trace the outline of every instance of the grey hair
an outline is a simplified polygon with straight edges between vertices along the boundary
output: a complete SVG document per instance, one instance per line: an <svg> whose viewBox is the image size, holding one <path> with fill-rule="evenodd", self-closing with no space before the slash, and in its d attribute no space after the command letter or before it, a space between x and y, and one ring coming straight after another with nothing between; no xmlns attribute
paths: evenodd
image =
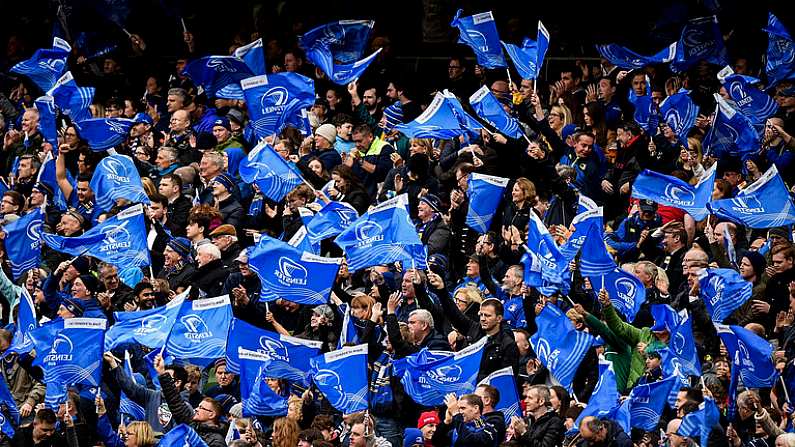
<svg viewBox="0 0 795 447"><path fill-rule="evenodd" d="M208 244L199 245L197 249L197 253L207 253L215 259L221 259L221 253L217 246L210 243Z"/></svg>
<svg viewBox="0 0 795 447"><path fill-rule="evenodd" d="M176 148L171 147L167 146L164 146L158 149L158 153L162 153L167 154L169 155L171 160L176 160L178 157L178 152Z"/></svg>
<svg viewBox="0 0 795 447"><path fill-rule="evenodd" d="M417 309L409 313L409 317L416 316L422 321L427 322L429 329L434 329L434 320L432 314L428 310L424 309Z"/></svg>

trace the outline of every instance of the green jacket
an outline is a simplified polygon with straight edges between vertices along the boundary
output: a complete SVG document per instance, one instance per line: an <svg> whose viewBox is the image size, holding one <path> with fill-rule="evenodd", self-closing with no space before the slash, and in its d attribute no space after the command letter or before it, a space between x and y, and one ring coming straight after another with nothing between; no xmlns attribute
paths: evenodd
<svg viewBox="0 0 795 447"><path fill-rule="evenodd" d="M646 343L645 353L656 351L665 348L667 345L656 338L648 327L639 329L623 321L613 306L608 306L603 309L604 318L607 326L617 336L623 340L631 347L632 355L629 373L626 384L626 388L632 387L645 372L645 354L640 353L636 348L638 343Z"/></svg>
<svg viewBox="0 0 795 447"><path fill-rule="evenodd" d="M631 368L633 350L633 346L629 344L622 338L618 336L602 321L590 314L585 315L585 322L590 329L591 334L600 336L606 341L605 352L605 358L612 362L618 389L623 394L626 390Z"/></svg>

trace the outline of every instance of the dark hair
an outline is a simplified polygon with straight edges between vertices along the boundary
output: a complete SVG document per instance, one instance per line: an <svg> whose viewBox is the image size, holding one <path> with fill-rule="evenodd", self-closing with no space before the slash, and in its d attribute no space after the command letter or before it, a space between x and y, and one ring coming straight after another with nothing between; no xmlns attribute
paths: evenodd
<svg viewBox="0 0 795 447"><path fill-rule="evenodd" d="M154 290L154 287L150 283L142 281L135 286L133 290L133 295L136 297L143 291L147 289Z"/></svg>
<svg viewBox="0 0 795 447"><path fill-rule="evenodd" d="M569 411L571 398L567 390L560 386L555 385L550 387L551 393L554 393L560 402L560 407L558 413L562 418Z"/></svg>
<svg viewBox="0 0 795 447"><path fill-rule="evenodd" d="M84 174L79 174L76 180L78 181L76 182L88 182L90 183L92 177L91 175L87 173L82 173ZM88 157L85 159L88 160Z"/></svg>
<svg viewBox="0 0 795 447"><path fill-rule="evenodd" d="M161 178L161 182L164 179L169 179L173 184L178 186L180 191L181 191L183 185L183 181L181 177L178 175L174 173L170 173L165 175Z"/></svg>
<svg viewBox="0 0 795 447"><path fill-rule="evenodd" d="M493 386L486 384L481 384L477 387L481 388L491 401L491 404L494 408L499 403L500 397L500 393L498 389Z"/></svg>
<svg viewBox="0 0 795 447"><path fill-rule="evenodd" d="M151 202L161 204L165 209L168 205L168 200L166 197L159 193L154 193L148 196Z"/></svg>
<svg viewBox="0 0 795 447"><path fill-rule="evenodd" d="M174 380L180 380L182 384L186 383L188 379L188 375L186 370L182 366L174 365L167 365L164 369L173 371L174 376Z"/></svg>
<svg viewBox="0 0 795 447"><path fill-rule="evenodd" d="M350 115L343 113L337 113L332 120L332 124L336 126L341 126L346 123L354 123L353 119Z"/></svg>
<svg viewBox="0 0 795 447"><path fill-rule="evenodd" d="M364 189L358 177L354 173L351 167L343 164L339 164L333 168L331 174L336 174L343 179L346 183L345 191L340 191L346 194L352 190L351 186L353 186L353 189Z"/></svg>
<svg viewBox="0 0 795 447"><path fill-rule="evenodd" d="M36 422L44 423L49 424L54 424L57 422L57 418L55 412L48 408L43 408L36 412L35 419Z"/></svg>
<svg viewBox="0 0 795 447"><path fill-rule="evenodd" d="M617 127L627 132L629 132L636 136L640 135L642 131L640 127L637 123L633 121L628 120L623 122Z"/></svg>
<svg viewBox="0 0 795 447"><path fill-rule="evenodd" d="M318 440L323 440L323 435L321 431L317 429L313 428L309 428L301 431L298 435L300 441L312 443Z"/></svg>
<svg viewBox="0 0 795 447"><path fill-rule="evenodd" d="M373 131L371 127L367 124L362 124L358 125L354 128L352 133L357 134L368 135L372 135Z"/></svg>
<svg viewBox="0 0 795 447"><path fill-rule="evenodd" d="M316 429L320 431L325 430L335 430L335 423L330 415L320 414L315 417L311 424L311 428Z"/></svg>
<svg viewBox="0 0 795 447"><path fill-rule="evenodd" d="M458 399L463 400L469 404L478 407L480 412L483 412L484 405L481 397L475 394L465 394Z"/></svg>
<svg viewBox="0 0 795 447"><path fill-rule="evenodd" d="M504 307L502 303L499 299L494 298L490 298L485 300L481 304L481 308L485 306L490 306L494 308L497 315L502 316L504 312Z"/></svg>
<svg viewBox="0 0 795 447"><path fill-rule="evenodd" d="M23 196L17 191L10 190L3 193L3 197L9 196L13 200L15 209L14 213L17 214L23 210L25 206L25 200Z"/></svg>

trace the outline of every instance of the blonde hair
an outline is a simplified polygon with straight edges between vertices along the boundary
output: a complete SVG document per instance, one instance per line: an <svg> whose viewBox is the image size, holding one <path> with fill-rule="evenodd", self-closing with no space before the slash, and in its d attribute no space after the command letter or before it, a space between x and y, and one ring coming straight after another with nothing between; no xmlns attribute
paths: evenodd
<svg viewBox="0 0 795 447"><path fill-rule="evenodd" d="M143 188L145 193L146 193L147 197L151 197L158 193L158 189L155 185L151 178L147 177L142 177L141 179Z"/></svg>
<svg viewBox="0 0 795 447"><path fill-rule="evenodd" d="M368 295L362 294L361 295L357 295L352 298L350 304L350 308L362 308L366 310L367 319L369 319L372 314L372 307L375 302L375 300Z"/></svg>
<svg viewBox="0 0 795 447"><path fill-rule="evenodd" d="M275 420L273 425L272 442L273 447L295 447L298 443L299 426L295 420L286 417L282 417Z"/></svg>
<svg viewBox="0 0 795 447"><path fill-rule="evenodd" d="M531 207L534 206L537 200L537 194L535 185L532 181L524 177L521 177L516 180L515 184L522 190L524 195L524 199Z"/></svg>
<svg viewBox="0 0 795 447"><path fill-rule="evenodd" d="M483 296L481 291L477 287L473 286L468 286L461 288L455 292L455 295L458 295L459 293L463 294L467 301L467 305L474 303L480 305L483 301Z"/></svg>
<svg viewBox="0 0 795 447"><path fill-rule="evenodd" d="M137 439L137 443L139 447L146 447L153 446L156 444L153 430L149 423L145 421L134 421L129 424L126 429L128 433L134 434Z"/></svg>

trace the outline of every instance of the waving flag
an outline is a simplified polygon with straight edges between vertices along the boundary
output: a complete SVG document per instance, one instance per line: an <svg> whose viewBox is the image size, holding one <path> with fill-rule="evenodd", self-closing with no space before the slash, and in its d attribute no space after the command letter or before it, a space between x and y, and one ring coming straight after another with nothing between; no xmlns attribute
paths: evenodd
<svg viewBox="0 0 795 447"><path fill-rule="evenodd" d="M682 209L690 214L695 220L700 221L706 218L709 214L706 208L707 204L710 200L714 185L717 163L706 170L695 187L677 178L646 169L639 174L632 186L632 197L640 199L648 199L657 203Z"/></svg>
<svg viewBox="0 0 795 447"><path fill-rule="evenodd" d="M57 112L53 97L44 95L36 99L35 103L35 107L39 113L39 129L45 141L51 144L55 153L57 154L58 145L57 136L57 129L56 124Z"/></svg>
<svg viewBox="0 0 795 447"><path fill-rule="evenodd" d="M475 53L478 64L488 69L503 68L507 68L507 64L503 55L497 28L491 11L481 13L461 18L463 10L459 9L450 25L458 28L460 33L458 43L463 43L470 47Z"/></svg>
<svg viewBox="0 0 795 447"><path fill-rule="evenodd" d="M659 109L657 105L648 94L640 97L634 95L634 91L630 88L630 100L633 104L635 108L633 119L647 134L656 134L660 118Z"/></svg>
<svg viewBox="0 0 795 447"><path fill-rule="evenodd" d="M741 113L733 109L719 94L715 93L714 97L717 104L716 116L713 124L703 141L704 152L717 158L723 158L727 156L744 158L759 151L760 139L750 119Z"/></svg>
<svg viewBox="0 0 795 447"><path fill-rule="evenodd" d="M208 97L215 97L216 92L231 84L239 84L242 80L252 76L253 73L244 61L233 56L205 56L187 64L181 73L192 80L194 84L203 88Z"/></svg>
<svg viewBox="0 0 795 447"><path fill-rule="evenodd" d="M698 410L688 414L683 418L677 433L678 435L686 437L699 437L701 447L707 447L709 445L709 435L713 428L720 423L720 410L712 398L705 396L703 402L699 405Z"/></svg>
<svg viewBox="0 0 795 447"><path fill-rule="evenodd" d="M151 309L131 312L114 312L116 323L106 331L104 351L109 351L121 345L129 343L136 343L154 349L159 349L164 345L170 331L175 323L183 302L188 294L187 290L165 305Z"/></svg>
<svg viewBox="0 0 795 447"><path fill-rule="evenodd" d="M254 75L262 75L266 73L266 64L262 38L260 38L244 46L237 48L234 52L234 56L242 60Z"/></svg>
<svg viewBox="0 0 795 447"><path fill-rule="evenodd" d="M54 196L51 200L51 203L60 211L65 211L67 208L66 200L60 187L58 186L55 173L56 171L55 162L52 152L48 152L45 156L37 177L37 182L41 182L48 185L54 192ZM74 186L77 183L68 170L67 170L66 174L68 182Z"/></svg>
<svg viewBox="0 0 795 447"><path fill-rule="evenodd" d="M461 124L457 113L443 93L437 93L430 105L413 121L408 123L395 125L395 129L412 138L429 138L448 139L469 133L469 129Z"/></svg>
<svg viewBox="0 0 795 447"><path fill-rule="evenodd" d="M695 345L692 327L692 322L686 310L684 310L680 321L670 332L669 348L671 353L675 355L679 364L681 373L689 375L701 376L701 366Z"/></svg>
<svg viewBox="0 0 795 447"><path fill-rule="evenodd" d="M129 135L130 130L135 123L133 119L117 118L95 118L75 122L76 126L81 138L87 141L90 148L95 151L101 151L109 149L125 142Z"/></svg>
<svg viewBox="0 0 795 447"><path fill-rule="evenodd" d="M331 80L339 85L346 85L362 76L362 75L379 54L383 50L380 48L366 58L349 64L335 64L330 57L326 56L325 62L312 60L320 63L320 68L331 66L329 71L324 70Z"/></svg>
<svg viewBox="0 0 795 447"><path fill-rule="evenodd" d="M496 388L499 392L499 401L496 405L495 410L503 413L507 425L513 416L522 417L522 410L512 367L505 367L490 374L478 383L478 386L483 385L490 385Z"/></svg>
<svg viewBox="0 0 795 447"><path fill-rule="evenodd" d="M258 243L249 253L249 266L256 272L262 283L260 299L264 301L274 301L279 298L302 304L313 305L323 304L327 302L341 262L341 258L327 258L318 256L293 247L286 243L263 235Z"/></svg>
<svg viewBox="0 0 795 447"><path fill-rule="evenodd" d="M418 404L424 406L432 406L441 405L446 394L453 393L458 395L470 393L474 390L487 337L484 337L460 351L453 353L449 352L428 351L426 347L417 353L400 360L395 365L395 373L401 377L401 381L407 394Z"/></svg>
<svg viewBox="0 0 795 447"><path fill-rule="evenodd" d="M677 53L676 58L671 65L675 72L683 72L701 60L705 60L709 63L724 66L728 63L728 57L716 16L708 16L689 20L683 29L677 45Z"/></svg>
<svg viewBox="0 0 795 447"><path fill-rule="evenodd" d="M580 414L575 422L574 427L578 429L580 423L585 417L590 416L601 418L608 418L612 419L619 407L619 401L620 395L617 388L617 384L612 362L604 360L599 360L599 379L591 395L587 405Z"/></svg>
<svg viewBox="0 0 795 447"><path fill-rule="evenodd" d="M509 183L510 179L476 173L471 173L468 180L468 186L469 204L466 219L466 224L481 234L488 232L493 218L501 201L506 185Z"/></svg>
<svg viewBox="0 0 795 447"><path fill-rule="evenodd" d="M680 143L686 146L687 136L688 133L695 123L700 108L690 98L689 91L683 89L678 92L666 98L660 105L660 112L661 118L673 131L678 136Z"/></svg>
<svg viewBox="0 0 795 447"><path fill-rule="evenodd" d="M197 365L205 366L217 359L225 356L227 337L232 316L232 310L228 295L223 296L183 302L178 315L165 344L165 351L176 358L188 360Z"/></svg>
<svg viewBox="0 0 795 447"><path fill-rule="evenodd" d="M586 208L580 205L579 212L569 225L575 229L569 238L560 248L561 254L569 261L574 259L579 252L585 241L591 226L596 226L596 231L602 230L603 214L603 208L597 207L594 202L594 208Z"/></svg>
<svg viewBox="0 0 795 447"><path fill-rule="evenodd" d="M454 115L459 123L459 127L466 130L466 135L471 139L476 139L480 137L478 130L483 129L483 125L475 118L465 111L461 103L456 95L448 90L446 89L441 92L445 99L445 100L452 109Z"/></svg>
<svg viewBox="0 0 795 447"><path fill-rule="evenodd" d="M580 268L582 275L590 277L597 277L613 273L617 266L612 256L608 253L606 244L602 236L603 230L601 226L591 225L581 249Z"/></svg>
<svg viewBox="0 0 795 447"><path fill-rule="evenodd" d="M312 382L326 398L331 406L347 415L368 409L369 391L367 360L367 344L350 347L344 347L339 350L332 351L310 359Z"/></svg>
<svg viewBox="0 0 795 447"><path fill-rule="evenodd" d="M648 65L659 64L664 64L672 61L676 58L677 43L673 43L652 56L643 56L625 47L616 44L596 45L596 48L600 55L614 65L624 69L640 69Z"/></svg>
<svg viewBox="0 0 795 447"><path fill-rule="evenodd" d="M468 99L476 114L502 133L511 138L522 138L524 135L517 120L509 115L504 109L502 105L497 99L487 86L483 86Z"/></svg>
<svg viewBox="0 0 795 447"><path fill-rule="evenodd" d="M29 78L45 92L51 89L56 82L63 74L66 69L67 59L71 51L71 47L65 40L55 37L53 41L52 49L38 49L30 59L18 63L10 69L11 72L23 75Z"/></svg>
<svg viewBox="0 0 795 447"><path fill-rule="evenodd" d="M778 106L774 98L752 85L760 83L760 80L747 76L734 74L731 67L727 66L718 73L718 77L727 93L744 115L749 118L754 125L759 125L764 124L765 120L777 112Z"/></svg>
<svg viewBox="0 0 795 447"><path fill-rule="evenodd" d="M0 417L9 417L11 421L7 420L6 421L10 427L12 421L14 426L19 424L20 417L19 412L12 394L11 393L4 377L0 377ZM3 429L2 433L7 433L4 426L0 425Z"/></svg>
<svg viewBox="0 0 795 447"><path fill-rule="evenodd" d="M529 286L538 288L548 294L548 290L559 290L566 282L563 278L565 271L568 267L568 261L560 251L554 241L548 230L535 213L530 213L526 246L526 253L521 260L524 267L524 282Z"/></svg>
<svg viewBox="0 0 795 447"><path fill-rule="evenodd" d="M282 201L286 195L304 181L300 175L269 145L263 142L256 146L240 163L239 172L242 179L248 183L255 182L264 196L276 202Z"/></svg>
<svg viewBox="0 0 795 447"><path fill-rule="evenodd" d="M77 85L71 73L66 71L46 93L47 96L51 96L56 106L66 115L70 117L73 122L77 122L91 119L90 105L92 104L95 91L95 87L81 87Z"/></svg>
<svg viewBox="0 0 795 447"><path fill-rule="evenodd" d="M781 178L775 165L773 165L757 181L741 191L732 199L722 199L710 202L709 206L713 213L720 217L729 219L752 228L770 228L795 224L795 208L786 186Z"/></svg>
<svg viewBox="0 0 795 447"><path fill-rule="evenodd" d="M322 347L322 342L303 339L282 335L259 328L234 317L230 324L225 355L227 362L227 369L231 372L237 373L240 369L240 360L239 353L241 349L255 352L266 355L273 360L282 361L299 370L304 371L310 370L309 359L319 354Z"/></svg>
<svg viewBox="0 0 795 447"><path fill-rule="evenodd" d="M410 219L407 208L408 198L405 193L378 205L359 218L335 239L335 243L345 250L349 269L355 271L375 265L387 264L398 261L411 262L415 268L426 269L427 257L426 249L420 240L415 228Z"/></svg>
<svg viewBox="0 0 795 447"><path fill-rule="evenodd" d="M633 322L636 315L646 298L645 288L642 282L634 275L616 267L612 272L599 276L589 276L590 283L595 287L604 281L604 286L607 291L611 302L617 311L626 317L628 322Z"/></svg>
<svg viewBox="0 0 795 447"><path fill-rule="evenodd" d="M251 125L257 138L265 138L281 131L293 115L313 105L315 97L314 80L296 73L286 72L274 74L253 76L243 79L240 83L245 98Z"/></svg>
<svg viewBox="0 0 795 447"><path fill-rule="evenodd" d="M333 201L328 203L317 213L306 226L309 238L312 244L318 244L325 239L336 236L341 233L351 225L359 216L357 211L347 203Z"/></svg>
<svg viewBox="0 0 795 447"><path fill-rule="evenodd" d="M26 271L38 266L41 259L41 230L44 215L41 208L35 208L15 221L4 226L1 231L5 234L4 242L5 250L10 260L14 279L17 280Z"/></svg>
<svg viewBox="0 0 795 447"><path fill-rule="evenodd" d="M743 279L738 272L732 269L713 269L702 269L699 273L700 290L699 295L704 302L714 322L722 322L735 310L744 304L751 297L753 284Z"/></svg>
<svg viewBox="0 0 795 447"><path fill-rule="evenodd" d="M176 426L163 435L158 443L158 447L171 447L175 446L186 447L209 447L196 432L189 426L183 423Z"/></svg>
<svg viewBox="0 0 795 447"><path fill-rule="evenodd" d="M667 402L667 397L671 392L674 387L678 385L678 378L672 376L660 381L639 385L633 388L627 400L622 405L622 411L628 411L631 428L638 428L647 431L654 431L657 427Z"/></svg>
<svg viewBox="0 0 795 447"><path fill-rule="evenodd" d="M728 352L731 359L733 359L732 372L736 369L743 384L747 388L768 388L774 386L778 377L778 373L772 360L773 346L765 339L742 327L733 325L729 326L715 323L715 327Z"/></svg>
<svg viewBox="0 0 795 447"><path fill-rule="evenodd" d="M519 73L522 79L537 79L539 75L549 44L550 34L540 20L538 24L537 40L533 41L527 37L524 38L521 47L511 44L505 42L501 42L506 51L513 62L514 66Z"/></svg>
<svg viewBox="0 0 795 447"><path fill-rule="evenodd" d="M23 287L18 300L19 304L16 321L16 329L11 344L1 357L5 357L13 353L21 354L30 352L35 347L32 339L30 333L38 327L35 305L26 288Z"/></svg>
<svg viewBox="0 0 795 447"><path fill-rule="evenodd" d="M795 78L795 45L790 34L777 17L769 13L767 26L763 30L768 33L768 43L765 69L769 87L774 86L782 81Z"/></svg>
<svg viewBox="0 0 795 447"><path fill-rule="evenodd" d="M241 397L243 401L243 416L247 417L256 416L285 416L288 411L288 397L280 395L273 391L267 383L268 374L271 363L267 356L255 356L252 352L241 349L241 364L239 368Z"/></svg>
<svg viewBox="0 0 795 447"><path fill-rule="evenodd" d="M146 415L143 407L129 398L122 390L119 399L119 414L128 416L126 423L130 421L142 420L146 420ZM132 367L131 364L129 352L125 350L123 366L125 374L130 377L131 380L134 380Z"/></svg>
<svg viewBox="0 0 795 447"><path fill-rule="evenodd" d="M341 20L316 27L304 34L300 39L301 46L309 53L315 51L326 51L332 55L334 60L342 64L350 64L360 59L365 51L375 22L371 20Z"/></svg>
<svg viewBox="0 0 795 447"><path fill-rule="evenodd" d="M38 354L33 364L41 367L44 373L44 381L68 385L83 384L97 387L101 381L104 331L107 323L105 319L87 318L73 318L52 321L30 332Z"/></svg>
<svg viewBox="0 0 795 447"><path fill-rule="evenodd" d="M124 199L133 203L151 203L145 191L139 174L132 159L128 156L117 154L113 154L102 159L98 164L91 179L90 186L95 195L96 205L102 211L110 210L116 203L117 199Z"/></svg>
<svg viewBox="0 0 795 447"><path fill-rule="evenodd" d="M74 256L88 255L120 268L133 267L140 267L150 265L149 251L146 244L146 232L142 206L138 204L127 209L95 226L81 236L73 237L64 237L47 233L42 233L42 238L47 245L57 251Z"/></svg>
<svg viewBox="0 0 795 447"><path fill-rule="evenodd" d="M594 337L585 332L576 330L566 316L555 305L546 305L536 319L538 330L530 339L530 343L539 360L564 387L571 391L572 381L578 367L593 343Z"/></svg>

